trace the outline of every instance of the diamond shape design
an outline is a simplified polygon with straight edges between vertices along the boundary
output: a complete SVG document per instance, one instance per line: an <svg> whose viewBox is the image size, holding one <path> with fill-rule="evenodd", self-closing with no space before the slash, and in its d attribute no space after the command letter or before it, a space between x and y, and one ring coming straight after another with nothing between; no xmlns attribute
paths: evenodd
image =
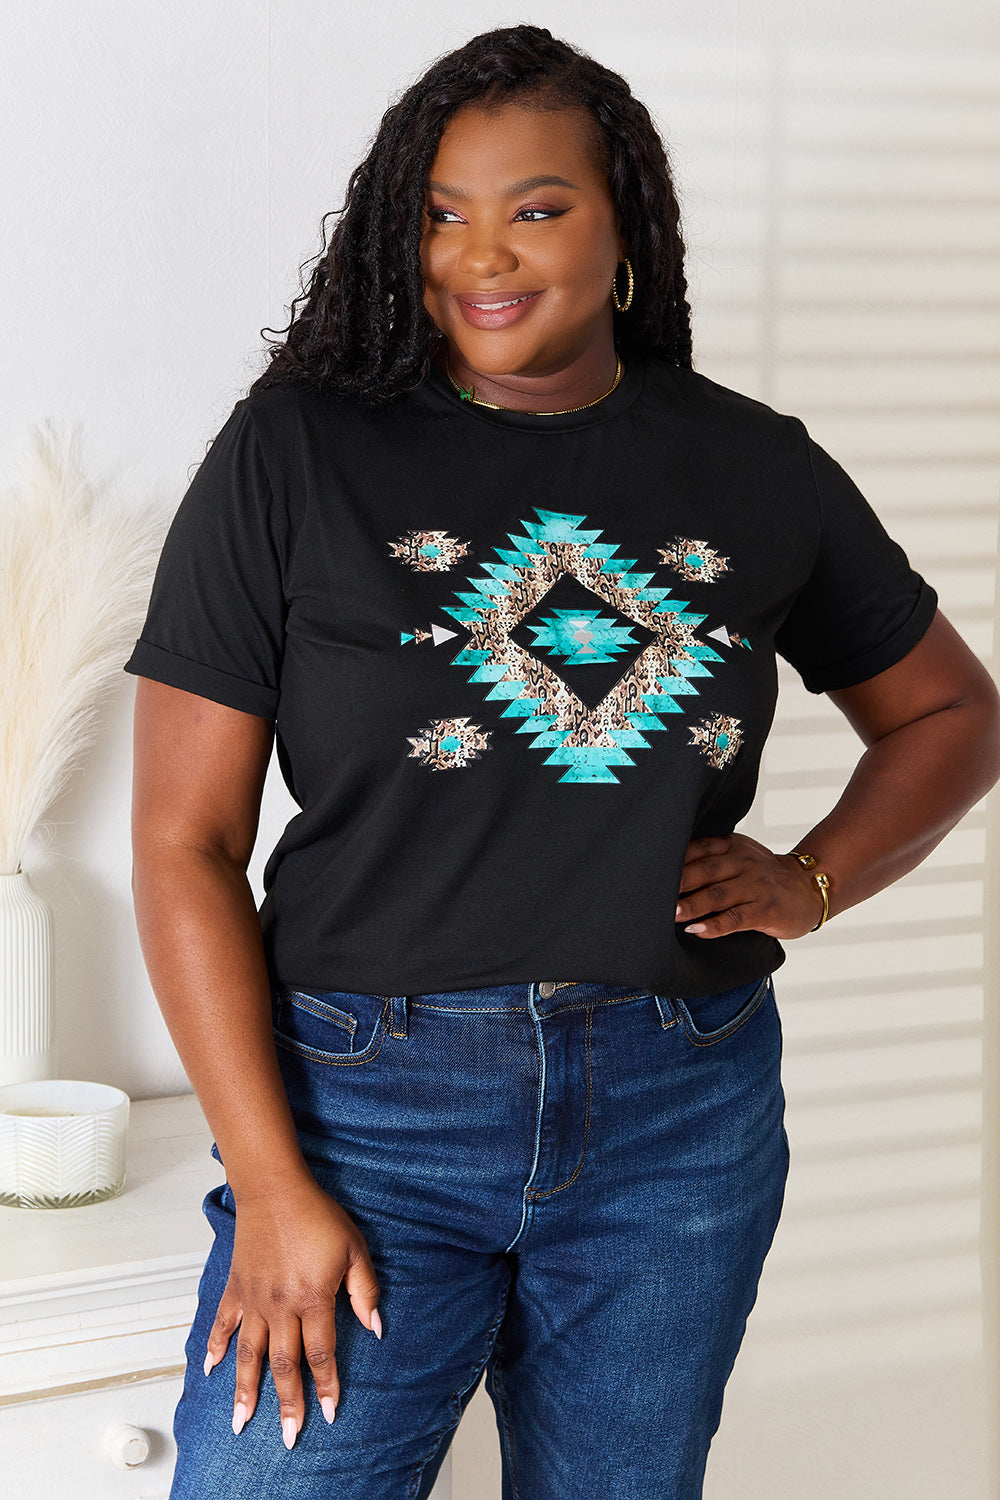
<svg viewBox="0 0 1000 1500"><path fill-rule="evenodd" d="M592 708L598 705L651 641L655 641L657 633L628 616L565 571L510 633L510 638L556 672L582 701Z"/></svg>
<svg viewBox="0 0 1000 1500"><path fill-rule="evenodd" d="M531 747L548 751L545 764L564 768L560 782L618 783L612 768L635 765L629 752L650 747L645 735L667 728L660 716L682 713L677 698L698 693L696 679L710 675L711 665L724 659L694 634L707 617L690 612L686 603L672 600L670 588L649 586L654 574L635 571L637 560L616 558L617 545L599 542L601 530L582 530L586 517L534 508L538 522L522 520L523 534L509 534L513 550L495 548L499 562L482 564L484 577L468 578L469 591L456 594L459 604L442 606L468 633L468 642L451 661L471 673L468 681L486 685L485 698L505 704L499 717L522 720L515 732L531 735ZM575 620L594 621L593 635L607 661L580 662L578 647L588 644ZM566 574L584 591L570 598L555 589ZM613 674L610 688L596 675L602 670Z"/></svg>

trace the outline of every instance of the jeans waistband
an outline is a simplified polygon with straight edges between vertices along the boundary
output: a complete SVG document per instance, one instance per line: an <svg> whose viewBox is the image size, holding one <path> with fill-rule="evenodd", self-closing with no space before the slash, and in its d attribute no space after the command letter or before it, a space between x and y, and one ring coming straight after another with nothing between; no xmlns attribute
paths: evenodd
<svg viewBox="0 0 1000 1500"><path fill-rule="evenodd" d="M639 984L615 984L603 982L553 981L535 981L528 983L515 983L409 996L407 1001L414 1006L428 1005L440 1010L532 1010L539 1014L552 1014L561 1010L613 1004L649 997L653 991Z"/></svg>
<svg viewBox="0 0 1000 1500"><path fill-rule="evenodd" d="M350 1011L353 1002L376 999L393 1002L393 1010L425 1007L439 1011L522 1011L542 1015L552 1015L561 1011L619 1004L654 996L655 992L647 986L596 981L543 980L524 983L509 983L444 991L401 995L299 988L295 986L278 985L275 989L305 994ZM761 983L762 976L717 994L723 995L745 989L748 994ZM660 1001L670 999L668 995L660 994L655 997Z"/></svg>

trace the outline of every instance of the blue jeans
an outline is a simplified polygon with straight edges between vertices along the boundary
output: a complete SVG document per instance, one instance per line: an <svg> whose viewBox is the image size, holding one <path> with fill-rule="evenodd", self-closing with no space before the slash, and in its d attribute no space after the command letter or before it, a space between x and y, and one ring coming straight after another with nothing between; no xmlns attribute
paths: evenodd
<svg viewBox="0 0 1000 1500"><path fill-rule="evenodd" d="M171 1500L281 1496L286 1500L420 1500L428 1495L463 1411L483 1375L498 1419L505 1500L698 1500L708 1449L781 1208L788 1162L780 1074L781 1033L771 980L767 977L738 989L685 1002L621 983L525 983L402 997L358 993L273 991L278 1057L305 1155L318 1181L351 1215L365 1237L381 1287L382 1341L360 1325L340 1287L335 1308L341 1399L332 1426L323 1420L307 1366L302 1364L307 1416L293 1450L283 1448L274 1382L265 1368L258 1408L239 1437L232 1434L236 1340L208 1379L202 1370L207 1338L229 1272L235 1217L229 1186L210 1191L203 1207L215 1233L187 1346L188 1372L174 1423L179 1452Z"/></svg>

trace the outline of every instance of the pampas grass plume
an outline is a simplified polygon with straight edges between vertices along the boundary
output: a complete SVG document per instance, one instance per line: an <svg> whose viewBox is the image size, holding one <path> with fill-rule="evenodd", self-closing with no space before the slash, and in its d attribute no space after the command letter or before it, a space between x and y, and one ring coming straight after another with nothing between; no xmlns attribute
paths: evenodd
<svg viewBox="0 0 1000 1500"><path fill-rule="evenodd" d="M22 468L22 483L0 496L0 874L14 873L30 836L42 829L41 817L61 793L97 733L100 705L119 675L144 620L152 579L169 519L164 513L121 505L107 480L90 482L83 473L80 426L60 435L48 421L33 428Z"/></svg>

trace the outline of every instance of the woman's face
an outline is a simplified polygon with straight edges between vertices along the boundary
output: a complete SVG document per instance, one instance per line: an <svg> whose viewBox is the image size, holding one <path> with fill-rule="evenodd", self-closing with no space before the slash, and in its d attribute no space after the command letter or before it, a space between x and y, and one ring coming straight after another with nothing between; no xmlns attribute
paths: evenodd
<svg viewBox="0 0 1000 1500"><path fill-rule="evenodd" d="M427 312L447 339L451 361L484 375L553 376L573 364L606 368L613 355L611 286L617 265L626 253L608 184L591 148L592 120L584 109L534 110L513 104L488 112L471 105L458 110L445 127L426 185L421 259ZM496 303L527 298L511 308Z"/></svg>

